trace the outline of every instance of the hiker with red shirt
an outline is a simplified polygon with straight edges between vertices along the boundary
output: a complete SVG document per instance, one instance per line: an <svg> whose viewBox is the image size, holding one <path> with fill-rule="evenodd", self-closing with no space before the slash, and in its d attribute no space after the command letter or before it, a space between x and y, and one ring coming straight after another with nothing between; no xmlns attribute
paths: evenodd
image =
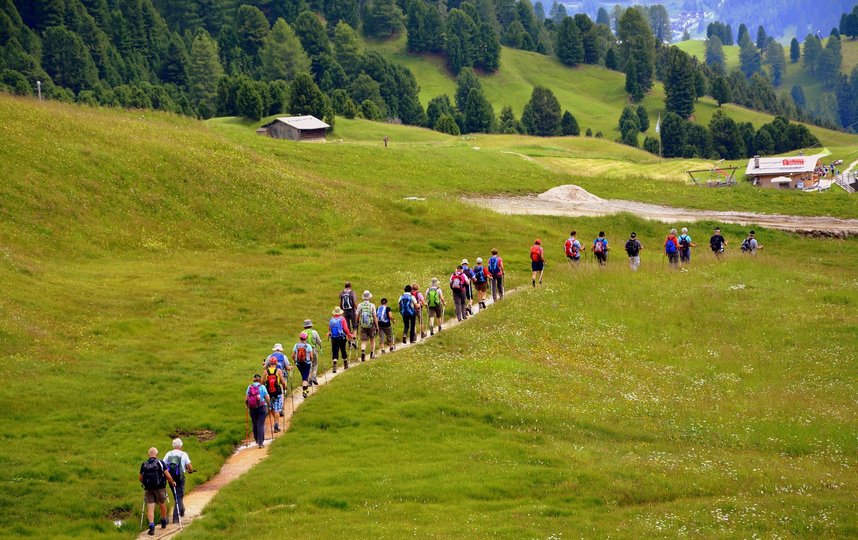
<svg viewBox="0 0 858 540"><path fill-rule="evenodd" d="M465 291L470 279L464 274L462 265L459 265L450 278L450 285L453 295L457 320L461 321L467 318L467 300Z"/></svg>
<svg viewBox="0 0 858 540"><path fill-rule="evenodd" d="M679 242L676 235L677 233L676 229L672 229L666 238L664 246L665 251L668 261L673 268L678 268L679 258Z"/></svg>
<svg viewBox="0 0 858 540"><path fill-rule="evenodd" d="M346 345L347 341L353 340L354 336L350 330L347 322L343 315L343 311L340 307L336 307L332 313L332 317L329 322L329 331L327 335L330 337L332 349L332 372L336 374L337 368L337 361L341 353L342 356L344 369L348 369L348 359Z"/></svg>
<svg viewBox="0 0 858 540"><path fill-rule="evenodd" d="M534 244L530 250L530 254L532 270L532 286L535 287L537 280L537 273L540 286L542 281L542 275L544 268L544 251L541 245L541 239L536 239Z"/></svg>
<svg viewBox="0 0 858 540"><path fill-rule="evenodd" d="M492 278L491 285L493 301L497 302L499 299L503 299L504 293L503 282L504 284L504 271L503 260L498 254L498 249L492 249L492 255L489 260L487 269Z"/></svg>
<svg viewBox="0 0 858 540"><path fill-rule="evenodd" d="M571 266L575 266L580 260L582 245L576 238L576 231L571 231L570 236L565 242L564 247L566 256Z"/></svg>

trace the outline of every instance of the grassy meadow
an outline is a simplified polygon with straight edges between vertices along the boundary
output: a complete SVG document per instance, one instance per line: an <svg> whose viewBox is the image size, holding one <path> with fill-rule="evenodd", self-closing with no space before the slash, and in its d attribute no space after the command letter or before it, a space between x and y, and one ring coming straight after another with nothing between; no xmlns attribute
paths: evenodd
<svg viewBox="0 0 858 540"><path fill-rule="evenodd" d="M700 249L690 273L666 272L657 249L666 226L623 217L577 220L497 215L459 203L460 195L537 193L563 183L579 183L599 195L645 200L660 197L707 206L734 205L738 209L855 215L855 203L833 191L808 198L789 193L694 188L663 175L648 154L602 140L489 136L463 139L412 128L340 119L329 144L297 144L257 137L251 124L231 118L203 123L162 113L97 109L0 96L0 250L1 459L0 537L128 538L136 532L140 500L137 471L149 445L167 451L172 435L181 434L200 474L189 477L190 489L211 477L244 435L243 390L274 342L292 343L306 317L321 330L344 280L393 300L406 282L446 276L462 257L477 258L497 246L507 262L511 289L528 281L527 247L535 236L545 239L549 262L544 289L521 291L474 321L425 345L350 373L309 400L263 466L223 492L209 512L185 533L190 538L236 537L264 518L268 531L303 531L309 537L494 536L736 536L849 536L855 534L856 444L854 307L858 301L856 240L813 240L761 230L765 250L754 260L734 255L719 265ZM573 275L559 259L561 242L572 227L586 240L605 229L616 250L607 272L586 265ZM623 267L619 246L633 228L645 244L644 271L632 276ZM596 172L578 174L573 160L614 161L629 177L609 184ZM702 245L712 224L696 224L691 231ZM724 227L734 251L744 231ZM381 148L381 135L391 134L391 148ZM270 487L272 471L287 480Z"/></svg>

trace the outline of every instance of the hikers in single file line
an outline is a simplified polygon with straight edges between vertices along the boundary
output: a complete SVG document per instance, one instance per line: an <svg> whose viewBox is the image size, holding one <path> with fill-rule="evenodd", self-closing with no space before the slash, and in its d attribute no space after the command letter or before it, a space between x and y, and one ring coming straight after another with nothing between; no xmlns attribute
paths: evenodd
<svg viewBox="0 0 858 540"><path fill-rule="evenodd" d="M179 437L172 440L172 450L167 453L164 457L164 461L172 478L175 482L174 491L175 498L172 519L172 523L178 523L181 517L185 515L185 507L183 502L186 479L186 475L195 472L188 454L183 451L183 442Z"/></svg>
<svg viewBox="0 0 858 540"><path fill-rule="evenodd" d="M444 319L444 308L446 304L443 294L443 292L439 286L439 280L436 278L431 278L431 285L427 290L426 298L427 302L428 315L430 330L430 335L434 335L435 321L438 318L438 331L441 332Z"/></svg>
<svg viewBox="0 0 858 540"><path fill-rule="evenodd" d="M425 297L419 290L419 284L415 282L416 283L412 283L412 295L416 302L416 318L415 316L417 331L419 332L421 340L426 338L424 323L424 315L426 303Z"/></svg>
<svg viewBox="0 0 858 540"><path fill-rule="evenodd" d="M632 232L625 245L625 249L628 255L630 268L633 272L639 269L640 263L640 250L644 248L637 238L635 232Z"/></svg>
<svg viewBox="0 0 858 540"><path fill-rule="evenodd" d="M161 529L167 528L167 511L166 506L167 498L166 487L168 483L174 487L176 483L172 477L165 463L157 458L158 454L157 448L153 447L148 450L148 459L140 466L139 479L144 490L144 498L148 519L148 534L153 536L155 531L154 510L155 504L159 504Z"/></svg>
<svg viewBox="0 0 858 540"><path fill-rule="evenodd" d="M763 245L759 244L755 237L755 231L751 230L741 245L741 251L755 256L758 249L763 249Z"/></svg>
<svg viewBox="0 0 858 540"><path fill-rule="evenodd" d="M262 376L255 373L252 383L247 387L245 395L245 401L250 417L254 439L259 448L264 448L265 428L265 421L268 414L268 406L270 398L266 389L262 382Z"/></svg>
<svg viewBox="0 0 858 540"><path fill-rule="evenodd" d="M482 309L486 308L485 302L488 282L492 279L483 263L483 259L479 256L476 260L476 266L472 269L474 274L473 281L475 287L477 291L478 306Z"/></svg>
<svg viewBox="0 0 858 540"><path fill-rule="evenodd" d="M567 259L571 267L576 266L580 261L582 245L576 238L576 231L571 231L569 238L565 241L564 248Z"/></svg>
<svg viewBox="0 0 858 540"><path fill-rule="evenodd" d="M395 349L394 339L392 326L395 322L393 317L391 308L389 307L387 298L382 298L379 306L376 311L376 319L378 322L378 342L383 355L385 352L385 347L389 347L389 351L393 352Z"/></svg>
<svg viewBox="0 0 858 540"><path fill-rule="evenodd" d="M403 320L403 327L402 344L409 342L416 343L416 328L415 330L417 302L412 293L412 286L409 284L404 287L404 292L400 297L398 303L400 314Z"/></svg>
<svg viewBox="0 0 858 540"><path fill-rule="evenodd" d="M542 283L542 277L544 269L544 251L541 245L541 240L537 238L530 250L530 255L532 271L532 286L535 287L538 279L540 286Z"/></svg>
<svg viewBox="0 0 858 540"><path fill-rule="evenodd" d="M287 377L286 372L292 369L287 359L285 362L286 373L278 367L277 359L272 355L268 359L268 364L263 371L263 383L270 399L269 415L271 416L274 428L274 432L280 432L278 417L283 416L283 408L284 396L287 390Z"/></svg>
<svg viewBox="0 0 858 540"><path fill-rule="evenodd" d="M365 362L367 342L370 344L370 359L374 358L375 344L375 337L378 332L378 321L376 311L376 306L370 302L372 295L367 289L362 295L362 301L358 306L358 319L361 354L361 362Z"/></svg>
<svg viewBox="0 0 858 540"><path fill-rule="evenodd" d="M357 302L355 293L351 288L351 282L346 282L343 290L340 294L340 307L343 311L343 316L346 321L351 334L355 334L357 331L357 317L356 308ZM350 340L350 344L356 348L353 336Z"/></svg>
<svg viewBox="0 0 858 540"><path fill-rule="evenodd" d="M723 254L728 243L722 235L720 227L714 227L714 234L710 238L709 245L710 243L710 248L718 259Z"/></svg>
<svg viewBox="0 0 858 540"><path fill-rule="evenodd" d="M667 257L669 263L674 269L678 268L679 258L679 243L676 235L677 233L676 229L671 229L665 240L664 248L664 252Z"/></svg>
<svg viewBox="0 0 858 540"><path fill-rule="evenodd" d="M498 254L498 249L492 249L487 268L492 278L491 282L492 296L494 302L496 302L504 297L504 271L503 260Z"/></svg>
<svg viewBox="0 0 858 540"><path fill-rule="evenodd" d="M688 234L688 228L683 227L680 235L678 238L680 263L683 267L690 263L691 253L691 248L696 247L696 245Z"/></svg>
<svg viewBox="0 0 858 540"><path fill-rule="evenodd" d="M308 319L304 321L303 328L308 335L308 344L310 344L313 350L313 355L309 378L310 385L318 386L317 376L319 361L323 353L322 348L322 340L319 333L313 327L312 320Z"/></svg>
<svg viewBox="0 0 858 540"><path fill-rule="evenodd" d="M464 274L462 265L458 265L454 273L450 276L449 283L452 291L456 315L458 322L468 318L467 309L467 302L465 290L469 279Z"/></svg>
<svg viewBox="0 0 858 540"><path fill-rule="evenodd" d="M472 310L473 290L472 284L474 279L474 271L469 267L469 263L467 259L463 259L461 263L463 272L467 279L467 283L465 289L465 294L467 302L466 305L466 309L468 316L473 314Z"/></svg>
<svg viewBox="0 0 858 540"><path fill-rule="evenodd" d="M601 267L606 267L607 259L609 248L608 240L606 239L604 231L600 231L597 238L593 242L592 249L595 257Z"/></svg>
<svg viewBox="0 0 858 540"><path fill-rule="evenodd" d="M313 350L312 346L307 342L309 335L305 332L299 333L299 342L293 345L292 358L301 375L302 381L302 394L305 399L308 395L309 391L309 379L310 371L312 366Z"/></svg>
<svg viewBox="0 0 858 540"><path fill-rule="evenodd" d="M344 312L340 307L336 307L332 312L332 316L328 324L329 328L328 335L331 341L332 353L332 372L337 373L337 362L340 355L342 356L344 369L348 369L348 359L346 347L347 340L352 341L355 337L350 330L348 324L343 316Z"/></svg>

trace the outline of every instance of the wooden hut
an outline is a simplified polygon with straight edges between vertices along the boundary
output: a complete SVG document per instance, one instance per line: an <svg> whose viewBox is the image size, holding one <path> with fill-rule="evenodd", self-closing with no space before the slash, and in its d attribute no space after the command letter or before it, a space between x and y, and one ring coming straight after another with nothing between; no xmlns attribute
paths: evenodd
<svg viewBox="0 0 858 540"><path fill-rule="evenodd" d="M818 181L822 164L821 160L826 154L785 157L769 157L763 158L756 156L749 160L745 174L758 186L768 188L790 189L807 187Z"/></svg>
<svg viewBox="0 0 858 540"><path fill-rule="evenodd" d="M257 129L255 133L278 139L286 139L298 141L325 141L326 129L331 126L311 115L305 115L303 116L279 117Z"/></svg>

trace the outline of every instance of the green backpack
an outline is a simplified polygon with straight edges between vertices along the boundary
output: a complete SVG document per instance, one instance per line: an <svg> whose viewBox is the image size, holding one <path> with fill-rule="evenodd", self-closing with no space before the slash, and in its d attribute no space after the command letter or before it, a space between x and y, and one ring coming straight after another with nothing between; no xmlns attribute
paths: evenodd
<svg viewBox="0 0 858 540"><path fill-rule="evenodd" d="M361 328L366 329L371 329L374 325L373 313L374 311L373 307L370 303L365 301L359 305L360 310L359 315L359 323Z"/></svg>
<svg viewBox="0 0 858 540"><path fill-rule="evenodd" d="M433 308L440 306L440 292L438 288L434 287L430 287L427 291L427 298L428 306Z"/></svg>

